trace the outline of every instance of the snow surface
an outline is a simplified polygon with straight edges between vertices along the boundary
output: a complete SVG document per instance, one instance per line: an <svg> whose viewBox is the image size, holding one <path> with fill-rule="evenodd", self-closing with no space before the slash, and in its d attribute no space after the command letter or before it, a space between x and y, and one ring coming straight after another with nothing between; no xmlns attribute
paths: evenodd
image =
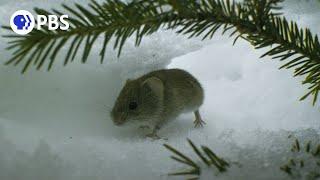
<svg viewBox="0 0 320 180"><path fill-rule="evenodd" d="M119 60L110 47L103 65L98 64L99 43L94 50L87 64L76 62L62 68L62 62L58 60L51 72L30 70L25 76L20 74L20 67L0 66L0 180L7 180L82 180L92 179L117 180L131 179L135 180L148 179L183 179L166 176L170 172L183 169L181 165L169 159L170 153L162 145L167 143L196 158L187 144L186 138L190 138L198 145L206 145L212 148L217 154L233 163L229 171L223 174L215 174L211 169L205 169L200 179L285 179L290 178L278 168L295 155L289 152L294 138L287 138L291 134L302 142L310 140L319 143L319 104L312 108L310 100L302 102L297 100L306 92L306 87L300 86L301 78L292 78L292 71L278 70L280 63L269 58L259 59L263 51L256 51L247 42L240 41L232 47L232 39L218 35L209 41L202 42L198 39L187 39L182 36L177 36L172 32L163 31L144 39L142 45L136 49L131 41L127 43ZM171 68L183 68L195 75L205 88L205 102L201 109L201 114L208 124L202 129L193 129L192 114L183 115L163 128L159 134L169 139L154 141L143 138L143 133L134 127L115 127L110 120L109 112L125 80L167 66ZM320 7L317 1L287 0L285 14L288 18L298 21L300 25L311 27L316 34L320 29ZM7 24L10 16L15 10L22 9L31 10L34 6L50 8L59 6L62 1L71 5L70 1L55 0L37 1L8 1L0 0L0 24ZM10 57L10 53L4 50L5 40L0 42L2 61ZM305 168L300 174L306 174L310 168ZM75 1L82 4L88 1Z"/></svg>

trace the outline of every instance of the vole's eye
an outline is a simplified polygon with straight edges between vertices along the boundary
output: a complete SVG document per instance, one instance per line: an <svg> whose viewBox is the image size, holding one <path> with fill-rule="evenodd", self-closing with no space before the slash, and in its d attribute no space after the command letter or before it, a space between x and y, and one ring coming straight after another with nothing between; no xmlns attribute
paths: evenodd
<svg viewBox="0 0 320 180"><path fill-rule="evenodd" d="M136 109L138 105L136 102L133 101L129 103L129 109L132 110Z"/></svg>

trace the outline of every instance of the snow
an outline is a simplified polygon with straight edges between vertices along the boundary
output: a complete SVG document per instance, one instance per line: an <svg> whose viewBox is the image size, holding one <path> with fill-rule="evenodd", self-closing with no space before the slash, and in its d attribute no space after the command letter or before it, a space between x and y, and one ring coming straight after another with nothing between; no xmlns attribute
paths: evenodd
<svg viewBox="0 0 320 180"><path fill-rule="evenodd" d="M290 151L294 139L298 138L302 144L310 140L314 143L320 143L319 138L319 102L315 107L311 106L310 99L300 103L299 99L306 91L306 87L301 85L301 78L293 78L291 70L278 70L280 63L269 58L259 59L263 51L254 50L247 42L239 41L234 47L229 37L217 35L210 41L202 42L198 39L187 39L182 36L177 36L172 32L163 31L144 39L140 47L136 48L131 40L126 44L121 57L117 60L115 51L108 49L104 65L100 65L98 61L99 44L94 48L87 64L75 62L63 68L61 59L57 61L51 72L31 70L24 75L19 74L21 67L0 66L0 180L34 180L39 179L65 180L108 179L117 180L130 179L134 180L149 179L182 179L184 178L166 176L170 172L183 169L183 167L169 158L171 153L163 147L163 143L169 144L196 159L195 155L187 144L186 138L190 138L198 145L208 145L220 156L232 162L231 167L226 173L218 174L205 167L200 179L248 179L286 179L290 178L279 168L297 155ZM143 137L143 132L133 127L116 127L112 124L109 114L115 99L127 78L136 77L153 70L166 67L186 69L199 79L205 90L205 102L200 111L207 124L203 129L193 129L193 114L186 114L167 124L158 134L169 139L154 141ZM320 3L313 1L302 1L296 0L286 2L285 15L303 26L310 26L313 32L319 32ZM1 24L8 24L9 17L15 10L23 8L29 10L35 6L48 8L59 7L59 2L72 3L68 1L20 1L0 1ZM4 49L6 43L0 42L2 60L7 59L11 54ZM301 174L305 175L310 168L301 169ZM308 159L309 157L302 152L298 157ZM76 1L81 4L87 1Z"/></svg>

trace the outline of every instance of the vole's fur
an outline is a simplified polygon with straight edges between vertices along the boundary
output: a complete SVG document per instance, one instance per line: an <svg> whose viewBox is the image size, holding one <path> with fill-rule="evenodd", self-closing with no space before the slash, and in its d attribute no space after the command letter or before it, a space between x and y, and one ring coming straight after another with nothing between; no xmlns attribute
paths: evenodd
<svg viewBox="0 0 320 180"><path fill-rule="evenodd" d="M156 132L166 121L176 118L180 113L193 111L196 117L195 124L197 126L202 126L203 122L198 111L204 100L204 92L199 82L190 74L184 70L176 69L165 69L151 72L140 77L134 80L128 80L119 95L112 110L111 115L113 120L116 125L121 125L129 121L140 121L153 122L153 131L149 136L157 137Z"/></svg>

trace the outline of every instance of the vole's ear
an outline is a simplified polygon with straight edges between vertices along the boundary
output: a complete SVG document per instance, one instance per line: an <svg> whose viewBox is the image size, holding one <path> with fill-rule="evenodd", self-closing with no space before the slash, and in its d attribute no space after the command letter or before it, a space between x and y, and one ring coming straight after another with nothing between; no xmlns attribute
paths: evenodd
<svg viewBox="0 0 320 180"><path fill-rule="evenodd" d="M151 77L147 79L142 83L142 87L148 89L149 89L157 95L157 96L162 97L163 97L164 90L164 86L162 81L159 78L155 77Z"/></svg>
<svg viewBox="0 0 320 180"><path fill-rule="evenodd" d="M127 79L126 82L127 83L133 80L130 79Z"/></svg>

